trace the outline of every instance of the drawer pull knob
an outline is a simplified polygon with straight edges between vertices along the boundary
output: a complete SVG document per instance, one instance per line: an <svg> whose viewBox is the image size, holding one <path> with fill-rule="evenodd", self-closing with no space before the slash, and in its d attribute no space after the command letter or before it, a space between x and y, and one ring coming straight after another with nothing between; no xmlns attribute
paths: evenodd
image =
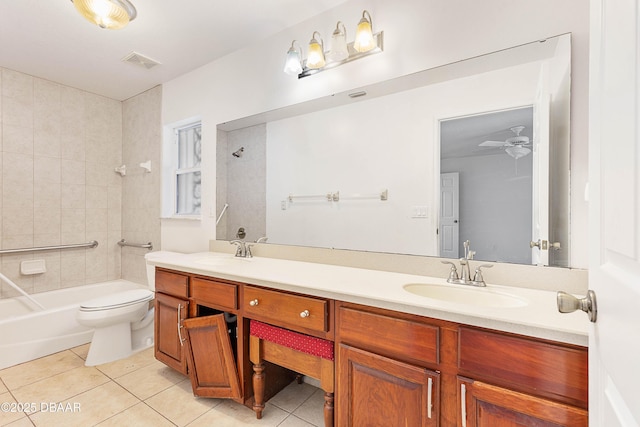
<svg viewBox="0 0 640 427"><path fill-rule="evenodd" d="M303 318L309 317L310 313L308 310L305 310L300 313L300 317Z"/></svg>
<svg viewBox="0 0 640 427"><path fill-rule="evenodd" d="M259 302L258 299L254 299L249 302L250 307L251 306L258 306Z"/></svg>

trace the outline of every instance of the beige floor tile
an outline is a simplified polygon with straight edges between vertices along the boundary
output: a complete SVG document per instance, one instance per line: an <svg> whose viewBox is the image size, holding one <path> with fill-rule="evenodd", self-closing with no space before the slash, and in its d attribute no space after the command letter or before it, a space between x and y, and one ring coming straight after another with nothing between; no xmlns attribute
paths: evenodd
<svg viewBox="0 0 640 427"><path fill-rule="evenodd" d="M155 362L153 347L139 352L127 358L101 365L96 366L98 369L110 378L117 378L134 371L140 368L151 364Z"/></svg>
<svg viewBox="0 0 640 427"><path fill-rule="evenodd" d="M220 404L189 424L188 427L211 427L209 426L222 427L255 426L262 427L274 427L280 425L289 414L276 406L270 405L267 401L262 419L258 420L254 411L233 401L223 400Z"/></svg>
<svg viewBox="0 0 640 427"><path fill-rule="evenodd" d="M317 427L293 415L289 415L278 427Z"/></svg>
<svg viewBox="0 0 640 427"><path fill-rule="evenodd" d="M154 409L172 422L179 426L184 426L191 422L212 408L220 404L221 399L203 398L194 397L193 395L190 381L187 379L145 400L145 403Z"/></svg>
<svg viewBox="0 0 640 427"><path fill-rule="evenodd" d="M109 378L93 367L82 366L77 368L69 370L39 381L14 390L13 391L14 396L21 402L60 402L103 384L108 382Z"/></svg>
<svg viewBox="0 0 640 427"><path fill-rule="evenodd" d="M295 381L294 381L286 387L275 396L268 401L270 403L288 412L292 412L305 402L317 389L317 388L305 383L299 384Z"/></svg>
<svg viewBox="0 0 640 427"><path fill-rule="evenodd" d="M314 425L320 426L324 426L324 391L321 389L315 389L315 392L297 409L292 413L297 417L302 419Z"/></svg>
<svg viewBox="0 0 640 427"><path fill-rule="evenodd" d="M0 404L4 404L0 413L0 426L5 426L22 419L26 418L26 414L22 411L18 411L17 404L14 408L12 405L16 404L16 400L13 397L9 392L5 392L0 394ZM10 405L7 407L5 407L6 404ZM15 408L15 412L13 411Z"/></svg>
<svg viewBox="0 0 640 427"><path fill-rule="evenodd" d="M14 390L25 385L33 383L52 376L84 365L84 360L71 351L65 351L57 353L38 359L11 367L0 370L0 377L9 390Z"/></svg>
<svg viewBox="0 0 640 427"><path fill-rule="evenodd" d="M0 394L3 393L7 392L8 390L8 389L0 379Z"/></svg>
<svg viewBox="0 0 640 427"><path fill-rule="evenodd" d="M87 357L90 346L90 343L85 344L71 349L69 350L76 354L84 360L86 361L86 357Z"/></svg>
<svg viewBox="0 0 640 427"><path fill-rule="evenodd" d="M117 414L101 423L97 424L98 427L166 427L172 427L174 424L145 404L143 403L139 403Z"/></svg>
<svg viewBox="0 0 640 427"><path fill-rule="evenodd" d="M3 427L33 427L34 425L29 419L28 417L24 417L7 425L2 424Z"/></svg>
<svg viewBox="0 0 640 427"><path fill-rule="evenodd" d="M44 427L57 426L74 427L72 426L84 427L91 426L103 421L131 407L140 402L131 394L118 385L112 382L107 383L74 397L62 403L64 405L70 405L72 409L79 408L78 412L74 410L51 412L53 411L39 412L30 416L35 425Z"/></svg>
<svg viewBox="0 0 640 427"><path fill-rule="evenodd" d="M117 378L114 380L140 399L144 400L184 380L184 376L170 368L160 362L154 361L154 362L135 371Z"/></svg>

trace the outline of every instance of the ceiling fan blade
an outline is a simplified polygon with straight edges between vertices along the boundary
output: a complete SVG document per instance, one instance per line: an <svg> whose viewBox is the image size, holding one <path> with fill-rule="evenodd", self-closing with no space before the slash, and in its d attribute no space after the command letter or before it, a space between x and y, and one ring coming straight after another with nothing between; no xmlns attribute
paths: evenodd
<svg viewBox="0 0 640 427"><path fill-rule="evenodd" d="M488 140L490 141L485 141L479 144L479 146L488 147L501 147L505 145L505 141L492 141Z"/></svg>

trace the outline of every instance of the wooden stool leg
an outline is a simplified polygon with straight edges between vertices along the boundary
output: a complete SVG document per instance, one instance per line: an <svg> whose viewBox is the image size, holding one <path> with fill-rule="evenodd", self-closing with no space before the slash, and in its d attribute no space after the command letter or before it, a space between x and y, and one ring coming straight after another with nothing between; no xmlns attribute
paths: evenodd
<svg viewBox="0 0 640 427"><path fill-rule="evenodd" d="M324 423L325 427L334 427L334 393L325 392L324 399L325 399L324 408Z"/></svg>
<svg viewBox="0 0 640 427"><path fill-rule="evenodd" d="M262 412L265 406L264 403L264 393L265 389L264 376L264 363L253 364L253 371L254 371L252 379L253 380L254 398L253 409L256 413L257 420L262 418Z"/></svg>
<svg viewBox="0 0 640 427"><path fill-rule="evenodd" d="M299 374L296 374L296 380L297 384L302 384L303 382L303 375Z"/></svg>

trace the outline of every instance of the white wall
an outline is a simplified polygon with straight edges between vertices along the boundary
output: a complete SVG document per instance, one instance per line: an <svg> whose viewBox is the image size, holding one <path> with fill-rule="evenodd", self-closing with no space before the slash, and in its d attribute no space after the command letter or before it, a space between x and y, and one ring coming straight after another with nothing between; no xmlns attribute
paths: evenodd
<svg viewBox="0 0 640 427"><path fill-rule="evenodd" d="M574 0L559 2L552 0L527 1L493 0L478 2L471 0L456 0L444 2L417 0L399 0L392 2L380 0L353 0L267 39L263 40L165 84L163 88L163 123L167 124L198 115L203 119L203 222L162 220L163 249L188 251L207 250L209 240L215 237L215 124L289 105L478 55L568 32L573 32L572 61L572 156L572 201L571 210L572 244L572 267L586 267L586 205L582 198L587 172L588 28L588 2ZM338 19L348 24L351 34L364 8L371 12L375 31L385 30L385 52L301 80L285 75L282 71L284 56L293 38L304 43L316 29L328 38Z"/></svg>

